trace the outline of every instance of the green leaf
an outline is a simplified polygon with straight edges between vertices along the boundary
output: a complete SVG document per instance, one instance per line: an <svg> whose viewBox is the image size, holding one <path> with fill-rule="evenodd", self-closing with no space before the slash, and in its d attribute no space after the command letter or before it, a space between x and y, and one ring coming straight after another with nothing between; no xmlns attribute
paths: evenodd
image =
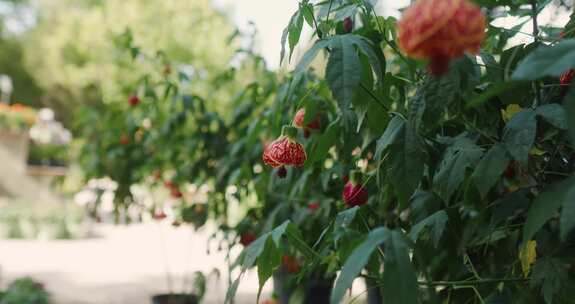
<svg viewBox="0 0 575 304"><path fill-rule="evenodd" d="M389 173L391 177L391 182L398 196L401 208L405 208L408 204L410 198L419 185L424 172L424 158L423 149L419 138L412 126L407 126L395 142L391 146L390 154L391 166Z"/></svg>
<svg viewBox="0 0 575 304"><path fill-rule="evenodd" d="M291 57L296 46L299 41L301 34L301 30L302 32L304 18L301 10L298 10L292 17L288 26L288 41L290 49L289 58L291 62Z"/></svg>
<svg viewBox="0 0 575 304"><path fill-rule="evenodd" d="M575 146L575 88L572 87L569 91L567 95L564 100L564 103L567 114L567 122L569 137L572 145Z"/></svg>
<svg viewBox="0 0 575 304"><path fill-rule="evenodd" d="M537 126L536 113L532 110L528 109L520 112L513 116L513 118L505 126L503 138L504 145L513 157L517 161L524 166L527 164L529 153L533 145L535 139Z"/></svg>
<svg viewBox="0 0 575 304"><path fill-rule="evenodd" d="M285 231L287 237L291 245L297 249L304 254L307 259L311 259L317 257L315 252L312 248L308 246L304 239L302 234L295 224L291 223L287 227Z"/></svg>
<svg viewBox="0 0 575 304"><path fill-rule="evenodd" d="M238 260L241 265L241 271L238 277L227 291L226 296L225 303L229 303L235 296L239 282L246 271L250 268L258 261L258 276L264 279L263 282L260 278L260 291L263 286L269 277L266 277L270 267L273 263L276 252L270 252L265 250L277 250L276 248L279 248L281 238L291 224L289 220L287 220L279 226L261 236L246 248L244 250L241 254ZM263 272L260 274L259 270L260 262L264 267ZM264 261L262 262L258 259L262 256L264 257ZM275 246L271 249L269 243Z"/></svg>
<svg viewBox="0 0 575 304"><path fill-rule="evenodd" d="M548 104L540 106L536 110L536 114L540 116L545 120L554 126L560 129L567 130L567 117L565 109L562 105L558 104Z"/></svg>
<svg viewBox="0 0 575 304"><path fill-rule="evenodd" d="M478 107L484 104L490 100L490 99L499 95L507 92L519 86L519 82L500 82L489 86L486 90L470 99L466 104L466 108L473 108Z"/></svg>
<svg viewBox="0 0 575 304"><path fill-rule="evenodd" d="M371 41L362 36L350 34L340 36L350 41L348 42L354 45L367 57L369 62L378 81L381 82L383 81L386 70L386 64L385 59L383 53L379 52L379 48L375 47Z"/></svg>
<svg viewBox="0 0 575 304"><path fill-rule="evenodd" d="M300 10L303 14L305 20L310 27L314 27L314 11L313 4L309 3L305 3L301 6Z"/></svg>
<svg viewBox="0 0 575 304"><path fill-rule="evenodd" d="M383 227L371 231L365 241L355 249L345 262L333 288L330 299L330 303L335 304L342 303L343 296L345 295L347 289L349 289L355 279L367 263L374 250L383 242L389 238L390 231L387 228Z"/></svg>
<svg viewBox="0 0 575 304"><path fill-rule="evenodd" d="M573 196L573 192L575 187L575 177L571 177L563 181L550 185L540 194L534 200L528 212L527 217L523 231L523 241L525 242L532 239L536 232L550 219L554 216L562 205L571 204L574 202L568 202L569 198ZM563 225L567 227L572 226L571 220Z"/></svg>
<svg viewBox="0 0 575 304"><path fill-rule="evenodd" d="M340 121L337 119L330 124L325 131L321 136L318 141L308 162L310 165L318 161L324 160L327 156L330 148L336 144L339 135L341 131Z"/></svg>
<svg viewBox="0 0 575 304"><path fill-rule="evenodd" d="M272 275L275 269L280 265L281 261L281 253L274 243L273 238L268 238L265 244L264 249L258 258L257 262L257 266L258 278L259 286L257 296L257 304L259 301L262 289L266 282Z"/></svg>
<svg viewBox="0 0 575 304"><path fill-rule="evenodd" d="M562 207L560 219L560 233L561 239L565 241L572 230L575 226L575 179L569 188L566 191L565 196L562 203Z"/></svg>
<svg viewBox="0 0 575 304"><path fill-rule="evenodd" d="M533 268L531 278L531 286L540 288L546 303L549 304L553 303L553 298L560 290L564 282L569 279L566 270L566 266L556 258L544 257L537 260Z"/></svg>
<svg viewBox="0 0 575 304"><path fill-rule="evenodd" d="M335 239L337 241L341 235L345 232L354 220L359 208L360 207L356 206L355 207L348 209L337 214L334 224L334 228L333 226Z"/></svg>
<svg viewBox="0 0 575 304"><path fill-rule="evenodd" d="M397 138L402 132L405 126L405 120L398 116L394 116L388 124L386 129L384 133L377 141L375 156L376 159L381 159L382 153L393 143L394 143Z"/></svg>
<svg viewBox="0 0 575 304"><path fill-rule="evenodd" d="M558 77L567 70L571 68L575 68L575 39L567 39L569 40L564 40L553 46L542 45L523 59L513 74L512 78L518 80L533 80L547 76L551 76Z"/></svg>
<svg viewBox="0 0 575 304"><path fill-rule="evenodd" d="M231 303L237 292L238 287L240 282L243 275L243 272L231 285L228 289L226 293L226 297L224 303L226 304Z"/></svg>
<svg viewBox="0 0 575 304"><path fill-rule="evenodd" d="M418 239L420 234L425 228L429 228L435 248L437 246L445 228L446 224L448 220L448 214L443 210L436 212L431 215L413 226L409 234L409 236L415 243Z"/></svg>
<svg viewBox="0 0 575 304"><path fill-rule="evenodd" d="M401 230L394 230L389 233L389 236L384 244L385 258L383 278L383 285L385 286L384 301L386 303L417 304L418 300L418 286L417 277L410 260L410 250L405 236Z"/></svg>
<svg viewBox="0 0 575 304"><path fill-rule="evenodd" d="M334 97L338 102L339 107L343 111L349 109L351 103L361 79L361 62L353 44L344 36L336 36L331 39L331 50L326 69L326 79Z"/></svg>
<svg viewBox="0 0 575 304"><path fill-rule="evenodd" d="M331 40L320 40L314 44L302 57L295 69L295 73L303 73L315 58L319 52L325 48L330 45Z"/></svg>
<svg viewBox="0 0 575 304"><path fill-rule="evenodd" d="M466 169L475 164L481 157L483 153L481 149L477 146L469 139L465 137L460 137L447 149L439 168L439 172L434 176L433 183L434 187L439 195L444 201L448 202L450 198L464 180Z"/></svg>
<svg viewBox="0 0 575 304"><path fill-rule="evenodd" d="M486 69L487 75L490 81L494 83L498 83L502 81L503 79L502 70L501 68L495 59L494 56L489 53L483 52L481 52L480 55L482 59L482 60L486 66Z"/></svg>
<svg viewBox="0 0 575 304"><path fill-rule="evenodd" d="M483 198L497 182L503 172L504 172L510 161L506 151L500 144L496 144L487 152L478 164L471 178Z"/></svg>

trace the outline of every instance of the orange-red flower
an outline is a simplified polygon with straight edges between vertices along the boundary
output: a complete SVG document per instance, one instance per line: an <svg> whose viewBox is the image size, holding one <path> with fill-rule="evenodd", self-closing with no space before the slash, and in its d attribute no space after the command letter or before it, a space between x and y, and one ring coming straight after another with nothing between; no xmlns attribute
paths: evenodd
<svg viewBox="0 0 575 304"><path fill-rule="evenodd" d="M439 75L447 71L449 60L462 56L465 52L477 53L485 36L486 19L480 8L468 0L419 0L406 10L398 24L399 47L410 57L418 59L425 59L430 61L430 69L433 74Z"/></svg>
<svg viewBox="0 0 575 304"><path fill-rule="evenodd" d="M264 163L274 168L285 166L293 166L298 167L303 166L307 158L305 150L303 146L294 139L297 133L297 129L287 126L285 126L282 131L282 135L271 143L265 146L262 157Z"/></svg>

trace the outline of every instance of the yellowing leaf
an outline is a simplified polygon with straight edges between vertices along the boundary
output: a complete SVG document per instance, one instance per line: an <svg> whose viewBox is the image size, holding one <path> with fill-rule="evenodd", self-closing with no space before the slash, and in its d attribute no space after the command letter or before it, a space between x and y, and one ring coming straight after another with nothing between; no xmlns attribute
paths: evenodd
<svg viewBox="0 0 575 304"><path fill-rule="evenodd" d="M509 121L515 115L523 110L523 108L517 104L509 104L505 110L501 110L502 117L505 122Z"/></svg>
<svg viewBox="0 0 575 304"><path fill-rule="evenodd" d="M532 240L527 242L527 244L522 247L519 252L519 259L520 259L524 277L528 277L531 267L535 262L537 257L536 254L536 248L537 244L536 241Z"/></svg>
<svg viewBox="0 0 575 304"><path fill-rule="evenodd" d="M541 150L535 147L533 147L530 152L529 154L531 155L540 156L544 155L547 152L542 150Z"/></svg>

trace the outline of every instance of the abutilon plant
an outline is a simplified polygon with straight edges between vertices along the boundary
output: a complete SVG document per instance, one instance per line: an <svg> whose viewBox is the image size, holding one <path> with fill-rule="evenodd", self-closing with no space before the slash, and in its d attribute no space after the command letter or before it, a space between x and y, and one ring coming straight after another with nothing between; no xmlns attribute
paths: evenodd
<svg viewBox="0 0 575 304"><path fill-rule="evenodd" d="M168 190L187 183L210 187L201 210L186 205L192 219L186 223L209 217L219 224L222 248L228 252L234 287L249 269L257 267L260 286L278 274L286 274L298 289L295 295L317 293L312 284L326 286L327 299L303 303L346 303L354 280L366 280L370 299L384 299L384 303L420 304L443 303L570 303L575 297L574 249L575 219L573 212L575 137L573 79L575 14L567 26L561 28L538 24L537 16L550 1L418 0L405 10L400 21L376 14L375 1L300 1L281 39L292 54L305 27L311 27L314 42L295 64L293 72L277 73L266 68L258 54L246 54L246 63L192 82L164 73L168 58L154 59L155 67L136 92L144 92L151 105L127 111L125 102L86 128L86 142L95 154L83 153L85 168L100 170L94 176L111 176L123 189L118 206L128 201L130 185L147 182L156 169L162 168L156 179L173 176L165 185ZM205 88L227 91L222 79L229 81L229 107L210 106L201 96ZM501 12L531 22L534 34L496 25ZM234 225L229 213L229 202L239 203L245 219ZM125 131L133 145L119 146L120 130ZM532 43L516 44L512 37L533 38ZM430 76L412 59L426 60ZM235 289L230 287L225 303L233 303ZM311 64L320 53L326 56L324 64ZM122 91L134 90L134 83L128 83ZM136 131L149 119L145 132ZM299 139L321 129L302 143ZM130 45L127 54L142 48ZM276 139L262 146L259 140ZM237 256L233 246L243 247ZM315 107L319 114L305 113Z"/></svg>

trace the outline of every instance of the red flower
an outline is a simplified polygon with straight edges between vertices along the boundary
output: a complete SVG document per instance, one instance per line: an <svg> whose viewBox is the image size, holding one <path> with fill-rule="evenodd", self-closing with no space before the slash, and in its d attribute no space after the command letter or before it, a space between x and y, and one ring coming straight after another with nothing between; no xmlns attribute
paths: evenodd
<svg viewBox="0 0 575 304"><path fill-rule="evenodd" d="M316 113L316 114L312 121L311 121L306 125L308 126L304 125L305 112L306 113L304 108L297 110L295 117L294 118L294 125L300 128L304 128L304 129L308 128L314 130L320 129L321 127L321 117L319 113Z"/></svg>
<svg viewBox="0 0 575 304"><path fill-rule="evenodd" d="M120 144L125 146L130 144L130 139L128 135L124 134L122 134L120 138Z"/></svg>
<svg viewBox="0 0 575 304"><path fill-rule="evenodd" d="M134 95L130 96L130 97L128 101L131 106L137 106L140 102L140 100L137 95Z"/></svg>
<svg viewBox="0 0 575 304"><path fill-rule="evenodd" d="M308 208L309 210L313 212L313 211L317 210L320 206L321 205L317 202L311 202L313 203L309 203Z"/></svg>
<svg viewBox="0 0 575 304"><path fill-rule="evenodd" d="M575 74L575 69L570 69L561 75L560 80L560 84L563 86L569 86L571 83Z"/></svg>
<svg viewBox="0 0 575 304"><path fill-rule="evenodd" d="M183 195L181 191L176 187L175 187L171 189L170 193L172 197L178 199L183 197Z"/></svg>
<svg viewBox="0 0 575 304"><path fill-rule="evenodd" d="M165 182L164 180L164 185L167 189L172 190L174 187L174 183L172 181L168 180L166 180Z"/></svg>
<svg viewBox="0 0 575 304"><path fill-rule="evenodd" d="M265 146L262 157L264 163L274 168L285 166L293 166L298 167L303 166L307 158L307 156L304 147L294 139L297 132L296 128L285 126L282 131L282 136Z"/></svg>
<svg viewBox="0 0 575 304"><path fill-rule="evenodd" d="M480 8L469 0L419 0L406 10L398 24L399 47L410 57L421 59L426 59L431 61L429 68L434 75L440 75L448 70L449 60L460 57L466 52L477 53L485 36L486 19Z"/></svg>
<svg viewBox="0 0 575 304"><path fill-rule="evenodd" d="M345 185L342 196L345 203L348 207L357 206L363 205L367 203L368 199L368 193L361 183L361 174L358 172L353 172L351 180Z"/></svg>
<svg viewBox="0 0 575 304"><path fill-rule="evenodd" d="M286 254L282 256L282 264L285 269L288 273L293 274L298 273L300 269L300 266L297 260L291 256Z"/></svg>
<svg viewBox="0 0 575 304"><path fill-rule="evenodd" d="M162 220L166 218L168 216L162 211L158 211L153 214L153 219L156 220Z"/></svg>
<svg viewBox="0 0 575 304"><path fill-rule="evenodd" d="M249 246L252 242L256 240L256 235L250 232L246 232L240 236L240 243L245 247Z"/></svg>

